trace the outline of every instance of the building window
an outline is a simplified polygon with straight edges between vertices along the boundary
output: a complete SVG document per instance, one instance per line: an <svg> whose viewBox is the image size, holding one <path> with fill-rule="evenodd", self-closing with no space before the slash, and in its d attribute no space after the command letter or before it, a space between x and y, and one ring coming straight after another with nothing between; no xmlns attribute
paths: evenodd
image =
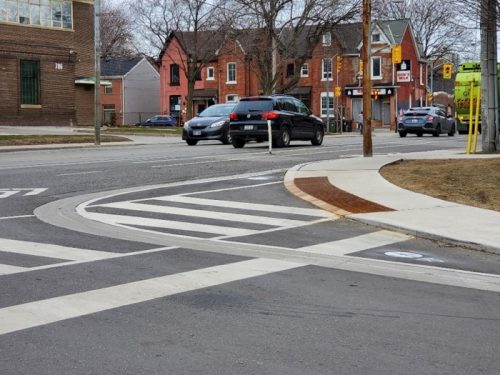
<svg viewBox="0 0 500 375"><path fill-rule="evenodd" d="M301 77L308 77L309 75L309 68L308 64L303 64L301 68Z"/></svg>
<svg viewBox="0 0 500 375"><path fill-rule="evenodd" d="M180 85L179 65L175 64L171 64L170 67L170 85L172 86L176 86Z"/></svg>
<svg viewBox="0 0 500 375"><path fill-rule="evenodd" d="M35 61L21 60L20 65L21 94L21 105L36 105L40 104L39 99L40 76L39 67L39 62Z"/></svg>
<svg viewBox="0 0 500 375"><path fill-rule="evenodd" d="M108 95L113 93L112 86L113 85L107 85L105 86L104 87L104 93Z"/></svg>
<svg viewBox="0 0 500 375"><path fill-rule="evenodd" d="M214 80L215 78L215 71L214 67L208 67L207 70L207 78L205 79L210 80Z"/></svg>
<svg viewBox="0 0 500 375"><path fill-rule="evenodd" d="M322 42L323 46L330 46L331 44L331 33L329 32L327 32L323 34L322 38Z"/></svg>
<svg viewBox="0 0 500 375"><path fill-rule="evenodd" d="M379 33L375 33L373 34L372 35L372 42L379 42L381 41L381 37Z"/></svg>
<svg viewBox="0 0 500 375"><path fill-rule="evenodd" d="M332 77L332 60L330 59L323 59L322 62L322 80L330 80Z"/></svg>
<svg viewBox="0 0 500 375"><path fill-rule="evenodd" d="M47 27L65 29L73 29L72 21L73 17L72 2L67 0L0 0L0 21L11 22L26 25L37 25Z"/></svg>
<svg viewBox="0 0 500 375"><path fill-rule="evenodd" d="M326 117L328 113L328 109L329 111L329 115L333 117L334 111L334 93L332 92L322 92L321 95L321 115L322 117Z"/></svg>
<svg viewBox="0 0 500 375"><path fill-rule="evenodd" d="M237 102L239 99L238 95L234 94L230 94L226 96L226 102Z"/></svg>
<svg viewBox="0 0 500 375"><path fill-rule="evenodd" d="M199 69L195 71L195 80L197 81L201 81L202 79L201 74L201 70Z"/></svg>
<svg viewBox="0 0 500 375"><path fill-rule="evenodd" d="M382 61L380 56L376 56L371 58L371 73L372 71L371 78L374 79L382 79Z"/></svg>
<svg viewBox="0 0 500 375"><path fill-rule="evenodd" d="M227 66L227 82L225 83L236 83L236 78L237 70L236 63L228 63Z"/></svg>
<svg viewBox="0 0 500 375"><path fill-rule="evenodd" d="M287 63L286 77L293 77L295 73L294 72L294 64L292 63L288 64Z"/></svg>

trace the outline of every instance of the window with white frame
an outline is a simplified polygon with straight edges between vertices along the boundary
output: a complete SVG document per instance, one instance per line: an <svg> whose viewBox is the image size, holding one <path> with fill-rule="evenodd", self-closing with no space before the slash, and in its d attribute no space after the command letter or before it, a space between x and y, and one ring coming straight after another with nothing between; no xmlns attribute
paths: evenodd
<svg viewBox="0 0 500 375"><path fill-rule="evenodd" d="M308 77L309 75L309 65L306 63L302 65L300 75L302 77Z"/></svg>
<svg viewBox="0 0 500 375"><path fill-rule="evenodd" d="M66 0L0 0L0 21L16 23L26 25L31 25L62 29L73 29L73 16L72 1Z"/></svg>
<svg viewBox="0 0 500 375"><path fill-rule="evenodd" d="M375 33L373 34L372 35L372 42L379 42L381 41L381 37L379 33Z"/></svg>
<svg viewBox="0 0 500 375"><path fill-rule="evenodd" d="M329 32L325 32L322 37L322 42L323 46L330 46L331 44L331 32L327 31Z"/></svg>
<svg viewBox="0 0 500 375"><path fill-rule="evenodd" d="M107 95L113 94L112 85L105 85L104 88L104 93Z"/></svg>
<svg viewBox="0 0 500 375"><path fill-rule="evenodd" d="M237 94L229 94L227 95L226 96L226 102L228 103L232 102L236 102L239 101L239 98Z"/></svg>
<svg viewBox="0 0 500 375"><path fill-rule="evenodd" d="M214 80L215 78L215 71L214 67L207 67L207 71L206 80Z"/></svg>
<svg viewBox="0 0 500 375"><path fill-rule="evenodd" d="M232 62L227 64L227 82L225 83L236 83L237 71L237 64Z"/></svg>
<svg viewBox="0 0 500 375"><path fill-rule="evenodd" d="M326 117L329 112L329 116L333 116L334 110L334 93L332 92L321 92L321 117Z"/></svg>
<svg viewBox="0 0 500 375"><path fill-rule="evenodd" d="M371 78L374 79L382 79L382 58L379 56L375 56L371 58Z"/></svg>
<svg viewBox="0 0 500 375"><path fill-rule="evenodd" d="M332 59L323 59L322 62L322 80L331 80L332 78Z"/></svg>

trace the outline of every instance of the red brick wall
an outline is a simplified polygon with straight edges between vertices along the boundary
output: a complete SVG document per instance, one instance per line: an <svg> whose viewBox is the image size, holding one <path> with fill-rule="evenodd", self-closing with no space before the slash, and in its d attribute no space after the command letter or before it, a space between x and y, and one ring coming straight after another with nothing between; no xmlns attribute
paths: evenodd
<svg viewBox="0 0 500 375"><path fill-rule="evenodd" d="M74 31L62 30L0 23L0 124L13 125L68 125L72 122L79 125L93 125L93 98L87 94L77 95L77 89L74 82L76 76L93 76L93 7L89 4L74 2L73 7ZM22 59L40 61L40 108L29 109L20 107L19 66Z"/></svg>
<svg viewBox="0 0 500 375"><path fill-rule="evenodd" d="M123 105L122 80L118 78L112 79L102 78L111 81L112 85L112 94L105 94L105 86L101 86L100 91L101 113L101 118L103 113L102 110L102 106L107 104L115 106L116 120L116 125L123 125L123 121L122 106Z"/></svg>

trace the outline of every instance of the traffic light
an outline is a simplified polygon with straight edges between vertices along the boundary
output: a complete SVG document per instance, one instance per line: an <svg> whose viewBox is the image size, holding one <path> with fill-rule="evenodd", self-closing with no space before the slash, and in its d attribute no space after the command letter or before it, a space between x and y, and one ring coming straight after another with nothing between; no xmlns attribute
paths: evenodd
<svg viewBox="0 0 500 375"><path fill-rule="evenodd" d="M339 72L342 70L342 56L338 55L336 57L336 71Z"/></svg>
<svg viewBox="0 0 500 375"><path fill-rule="evenodd" d="M400 64L402 60L402 48L400 44L396 45L392 48L392 63L395 64Z"/></svg>
<svg viewBox="0 0 500 375"><path fill-rule="evenodd" d="M335 96L337 97L341 96L341 88L340 86L336 86L335 89Z"/></svg>
<svg viewBox="0 0 500 375"><path fill-rule="evenodd" d="M452 77L452 71L453 65L451 64L443 64L443 79L451 79Z"/></svg>

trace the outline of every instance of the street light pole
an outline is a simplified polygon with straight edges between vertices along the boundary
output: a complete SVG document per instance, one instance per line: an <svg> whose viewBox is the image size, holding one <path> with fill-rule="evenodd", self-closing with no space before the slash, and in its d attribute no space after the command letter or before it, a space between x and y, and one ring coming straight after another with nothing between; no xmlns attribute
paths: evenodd
<svg viewBox="0 0 500 375"><path fill-rule="evenodd" d="M363 0L363 38L361 54L361 58L363 62L363 143L363 157L372 157L373 152L372 147L371 119L372 115L371 100L371 85L370 42L371 6L371 0Z"/></svg>
<svg viewBox="0 0 500 375"><path fill-rule="evenodd" d="M101 4L100 0L94 0L94 46L95 68L95 84L94 89L95 111L94 117L95 131L95 144L100 146L100 57L101 51L100 44L100 22Z"/></svg>

